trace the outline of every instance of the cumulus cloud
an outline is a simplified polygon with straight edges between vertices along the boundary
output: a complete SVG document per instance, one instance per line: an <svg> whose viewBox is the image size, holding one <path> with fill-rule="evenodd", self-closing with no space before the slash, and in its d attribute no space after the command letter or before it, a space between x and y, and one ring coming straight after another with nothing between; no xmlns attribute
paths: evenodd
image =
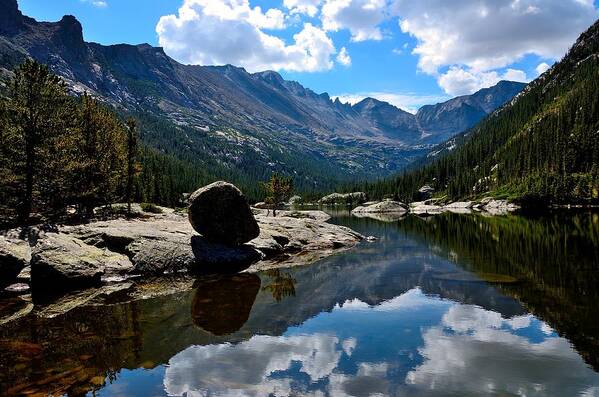
<svg viewBox="0 0 599 397"><path fill-rule="evenodd" d="M458 0L449 2L442 0L423 0L416 2L409 0L394 0L393 13L399 16L401 30L417 38L417 45L412 52L419 57L419 69L431 75L439 76L440 69L450 66L449 72L440 75L446 79L441 85L449 93L469 93L496 80L494 76L483 73L509 66L527 54L535 54L543 58L560 59L580 33L599 17L599 12L590 0L483 0L475 2L468 0ZM462 81L468 89L455 88L456 81ZM522 80L523 74L519 73L514 76Z"/></svg>
<svg viewBox="0 0 599 397"><path fill-rule="evenodd" d="M482 72L455 66L451 66L448 71L438 76L438 85L447 93L454 96L470 94L484 88L492 86L502 80L506 80L522 82L528 82L529 80L524 71L510 68L501 74L496 71L492 71Z"/></svg>
<svg viewBox="0 0 599 397"><path fill-rule="evenodd" d="M355 104L368 97L377 99L381 101L387 102L401 109L414 114L416 113L418 109L424 105L437 103L446 101L451 98L449 96L439 95L421 95L409 93L376 92L375 92L361 92L357 93L351 93L341 94L333 96L333 99L338 98L341 102L346 103Z"/></svg>
<svg viewBox="0 0 599 397"><path fill-rule="evenodd" d="M184 63L210 65L228 63L244 67L253 72L267 69L311 72L331 69L336 51L332 41L323 30L309 23L305 23L302 30L293 36L293 44L288 45L279 37L263 32L267 29L279 29L284 27L285 18L283 12L277 9L270 9L265 12L259 7L251 7L248 0L185 0L177 15L162 16L156 28L160 44L169 55Z"/></svg>
<svg viewBox="0 0 599 397"><path fill-rule="evenodd" d="M442 65L464 64L477 70L487 70L504 67L527 54L536 54L546 58L560 58L579 35L583 31L599 17L599 13L590 1L568 0L512 0L508 1L482 0L474 3L469 0L458 0L450 2L442 0L424 0L417 2L406 0L395 0L395 11L399 16L401 29L418 39L418 44L414 51L420 58L419 67L426 72L433 73Z"/></svg>
<svg viewBox="0 0 599 397"><path fill-rule="evenodd" d="M351 64L351 58L345 47L342 47L337 57L337 61L341 64L345 66L350 66Z"/></svg>
<svg viewBox="0 0 599 397"><path fill-rule="evenodd" d="M284 6L288 9L291 14L306 14L311 17L314 17L318 13L321 0L284 0Z"/></svg>
<svg viewBox="0 0 599 397"><path fill-rule="evenodd" d="M544 73L548 70L549 70L551 66L548 64L544 62L542 62L535 69L538 75L540 75Z"/></svg>
<svg viewBox="0 0 599 397"><path fill-rule="evenodd" d="M378 25L384 21L387 15L387 4L386 0L325 0L322 10L322 20L323 28L328 31L337 31L343 29L348 29L352 35L352 40L357 42L368 40L381 40L383 35Z"/></svg>

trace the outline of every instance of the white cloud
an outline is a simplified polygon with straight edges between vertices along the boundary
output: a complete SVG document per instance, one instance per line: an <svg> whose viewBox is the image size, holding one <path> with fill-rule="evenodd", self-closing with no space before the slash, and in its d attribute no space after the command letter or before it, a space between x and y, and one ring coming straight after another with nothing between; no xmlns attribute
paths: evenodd
<svg viewBox="0 0 599 397"><path fill-rule="evenodd" d="M99 8L104 8L108 6L108 3L104 0L81 0L82 2L91 4L92 5Z"/></svg>
<svg viewBox="0 0 599 397"><path fill-rule="evenodd" d="M482 0L475 3L469 0L458 0L450 2L442 0L424 0L417 2L406 0L395 0L395 10L401 19L400 26L403 31L412 35L418 39L418 44L414 51L420 58L419 65L422 70L433 74L442 65L464 64L476 70L487 70L505 67L526 54L535 54L548 58L558 58L562 56L580 33L599 17L599 13L590 2L574 0L546 0L542 2L538 0Z"/></svg>
<svg viewBox="0 0 599 397"><path fill-rule="evenodd" d="M311 17L313 17L318 13L321 0L284 0L284 6L289 10L291 14L306 14Z"/></svg>
<svg viewBox="0 0 599 397"><path fill-rule="evenodd" d="M387 102L401 109L415 114L419 108L424 105L437 103L446 101L451 98L449 96L433 95L422 95L407 93L375 92L360 92L360 93L333 95L333 99L337 98L344 103L356 104L364 99L369 97L377 99L381 101Z"/></svg>
<svg viewBox="0 0 599 397"><path fill-rule="evenodd" d="M386 0L325 0L322 10L322 20L323 28L328 31L337 31L343 29L347 29L351 32L353 41L380 40L384 37L378 25L383 22L387 15L387 5Z"/></svg>
<svg viewBox="0 0 599 397"><path fill-rule="evenodd" d="M345 66L350 66L351 64L351 58L348 53L346 48L342 47L337 57L337 61L341 64Z"/></svg>
<svg viewBox="0 0 599 397"><path fill-rule="evenodd" d="M399 16L402 31L415 37L418 43L413 52L419 59L419 68L426 73L437 76L440 68L451 66L447 80L459 79L469 86L471 90L455 88L451 81L445 81L445 86L452 86L448 92L470 93L486 80L488 85L495 78L481 73L508 67L527 54L535 54L543 58L558 59L563 56L578 35L599 17L599 12L590 0L482 0L475 2L468 0L447 1L443 0L423 0L416 2L409 0L394 0L393 13Z"/></svg>
<svg viewBox="0 0 599 397"><path fill-rule="evenodd" d="M229 63L247 68L251 72L269 69L310 72L332 69L333 65L332 58L336 52L332 41L323 30L309 23L305 23L302 30L293 36L293 44L288 45L281 39L273 35L265 33L263 29L278 29L284 27L284 14L279 9L270 9L264 12L258 7L251 8L248 0L185 0L176 15L162 16L156 28L160 44L169 55L184 63L209 65Z"/></svg>
<svg viewBox="0 0 599 397"><path fill-rule="evenodd" d="M535 69L538 75L540 75L544 73L552 67L548 64L544 62L542 62Z"/></svg>
<svg viewBox="0 0 599 397"><path fill-rule="evenodd" d="M506 80L522 82L528 82L529 80L526 75L522 70L512 69L507 69L502 75L496 71L489 71L485 72L453 66L448 69L448 71L438 76L438 84L448 94L454 96L465 95L470 94L484 88L492 86L502 80Z"/></svg>

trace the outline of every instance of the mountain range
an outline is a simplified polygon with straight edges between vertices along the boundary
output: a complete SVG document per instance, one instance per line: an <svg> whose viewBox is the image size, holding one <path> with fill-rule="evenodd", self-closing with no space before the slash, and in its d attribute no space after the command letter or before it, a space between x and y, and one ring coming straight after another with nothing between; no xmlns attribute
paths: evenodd
<svg viewBox="0 0 599 397"><path fill-rule="evenodd" d="M361 186L360 189L380 195L392 194L403 200L410 201L416 197L419 188L426 184L436 189L438 196L451 200L460 200L492 196L518 201L523 205L572 204L599 204L599 20L583 32L564 57L527 86L521 93L470 129L457 135L438 147L412 171L387 180Z"/></svg>
<svg viewBox="0 0 599 397"><path fill-rule="evenodd" d="M260 179L274 171L295 175L300 186L323 187L326 181L368 178L390 175L428 153L432 147L468 129L512 98L526 86L521 83L502 81L493 87L439 104L424 106L415 115L371 97L353 105L334 100L326 93L318 94L296 82L284 80L276 71L249 73L244 69L230 65L220 66L184 65L172 59L160 48L146 44L134 45L123 44L106 46L84 41L82 26L74 16L64 16L59 22L39 22L20 13L16 0L0 0L0 79L10 76L10 71L28 57L48 65L51 70L65 79L73 93L89 92L125 113L141 117L142 139L148 145L192 164L232 174L243 174L245 179Z"/></svg>

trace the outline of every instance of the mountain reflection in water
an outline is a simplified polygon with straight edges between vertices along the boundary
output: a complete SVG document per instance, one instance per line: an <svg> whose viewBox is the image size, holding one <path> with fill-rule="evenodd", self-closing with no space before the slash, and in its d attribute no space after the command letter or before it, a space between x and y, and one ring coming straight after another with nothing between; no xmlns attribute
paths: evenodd
<svg viewBox="0 0 599 397"><path fill-rule="evenodd" d="M228 396L308 395L351 396L385 395L436 396L522 395L531 396L599 396L599 328L597 322L599 295L599 216L591 213L569 214L528 218L513 216L488 218L474 215L442 215L424 219L408 217L392 223L338 216L333 220L380 239L309 266L275 271L198 279L192 289L171 295L125 303L80 308L50 319L29 316L0 327L0 390L5 394L40 393L113 395Z"/></svg>

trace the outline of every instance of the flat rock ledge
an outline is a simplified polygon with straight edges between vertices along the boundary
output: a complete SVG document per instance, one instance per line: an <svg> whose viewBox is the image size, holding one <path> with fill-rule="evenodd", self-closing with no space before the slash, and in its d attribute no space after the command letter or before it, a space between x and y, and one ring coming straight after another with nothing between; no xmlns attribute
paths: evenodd
<svg viewBox="0 0 599 397"><path fill-rule="evenodd" d="M35 297L36 292L50 290L55 292L86 288L98 288L104 285L148 279L166 275L187 274L253 272L268 269L307 264L332 254L352 247L365 238L349 228L327 223L329 216L321 211L294 212L282 211L277 217L269 216L258 210L254 210L256 220L260 228L260 235L246 244L231 246L210 242L194 231L188 220L187 215L166 210L161 214L146 214L143 219L119 219L74 226L63 226L51 232L40 232L36 240L27 244L24 240L1 238L0 243L0 253L10 260L5 273L12 280L7 280L6 285L21 283L29 284Z"/></svg>

